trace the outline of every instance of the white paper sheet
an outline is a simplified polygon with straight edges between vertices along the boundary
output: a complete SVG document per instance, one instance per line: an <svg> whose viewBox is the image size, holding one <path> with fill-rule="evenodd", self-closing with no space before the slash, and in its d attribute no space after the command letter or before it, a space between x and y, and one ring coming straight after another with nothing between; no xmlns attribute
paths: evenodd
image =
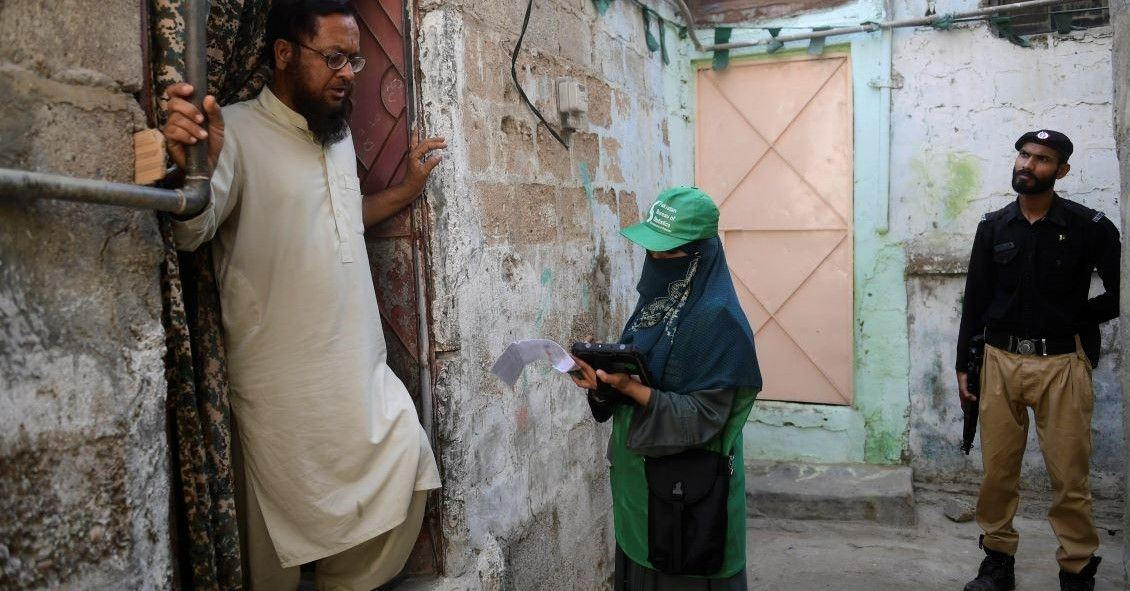
<svg viewBox="0 0 1130 591"><path fill-rule="evenodd" d="M560 345L552 340L544 339L525 339L511 343L500 356L491 368L491 372L512 388L528 364L543 360L548 361L558 372L565 373L578 369L568 352Z"/></svg>

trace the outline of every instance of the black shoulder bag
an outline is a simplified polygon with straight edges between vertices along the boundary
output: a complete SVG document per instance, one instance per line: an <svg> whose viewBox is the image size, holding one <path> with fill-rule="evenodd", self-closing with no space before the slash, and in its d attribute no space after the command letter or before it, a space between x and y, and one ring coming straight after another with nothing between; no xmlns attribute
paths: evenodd
<svg viewBox="0 0 1130 591"><path fill-rule="evenodd" d="M713 451L694 448L669 456L645 458L645 469L649 498L648 521L649 561L660 572L675 575L710 575L722 568L727 532L728 494L733 468L733 456L726 456Z"/></svg>

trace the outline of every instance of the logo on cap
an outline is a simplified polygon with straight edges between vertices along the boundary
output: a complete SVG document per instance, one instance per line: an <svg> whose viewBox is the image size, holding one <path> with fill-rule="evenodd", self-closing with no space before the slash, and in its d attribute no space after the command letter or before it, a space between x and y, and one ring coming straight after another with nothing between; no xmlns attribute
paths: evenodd
<svg viewBox="0 0 1130 591"><path fill-rule="evenodd" d="M1042 139L1040 140L1045 140L1049 138L1049 134L1045 131L1039 131L1041 132L1037 133L1037 138Z"/></svg>
<svg viewBox="0 0 1130 591"><path fill-rule="evenodd" d="M676 222L678 210L665 202L657 200L651 207L646 223L661 231L668 233L672 232L672 224Z"/></svg>

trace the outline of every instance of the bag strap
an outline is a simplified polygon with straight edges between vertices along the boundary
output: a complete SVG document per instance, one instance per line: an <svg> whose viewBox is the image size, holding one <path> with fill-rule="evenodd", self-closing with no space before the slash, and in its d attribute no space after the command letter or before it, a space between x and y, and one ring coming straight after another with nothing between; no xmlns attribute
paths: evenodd
<svg viewBox="0 0 1130 591"><path fill-rule="evenodd" d="M674 484L671 497L675 500L674 505L674 521L677 525L676 533L673 537L674 539L673 560L675 564L672 565L674 572L682 572L683 568L683 557L682 540L684 503L685 491L682 489L683 485L683 481L679 481Z"/></svg>

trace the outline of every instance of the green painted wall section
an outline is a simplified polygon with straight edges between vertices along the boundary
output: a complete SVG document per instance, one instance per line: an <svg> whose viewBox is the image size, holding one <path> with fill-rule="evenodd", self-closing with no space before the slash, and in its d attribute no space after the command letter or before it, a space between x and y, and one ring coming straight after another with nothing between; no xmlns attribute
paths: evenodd
<svg viewBox="0 0 1130 591"><path fill-rule="evenodd" d="M981 163L973 154L963 153L952 153L941 155L928 153L911 160L911 168L914 175L930 194L926 196L926 202L938 204L938 211L942 211L947 220L955 219L970 206L974 199L982 195L982 170Z"/></svg>
<svg viewBox="0 0 1130 591"><path fill-rule="evenodd" d="M878 160L880 133L889 133L888 129L880 129L880 113L890 107L880 102L880 92L868 82L881 79L882 46L880 34L858 36L852 45L855 125L855 167L856 173L854 210L855 236L855 396L853 407L859 411L865 422L864 460L868 463L893 464L902 462L909 444L908 332L905 279L905 252L900 243L884 231L889 226L887 195L882 194L881 173L888 169Z"/></svg>
<svg viewBox="0 0 1130 591"><path fill-rule="evenodd" d="M747 458L767 460L830 463L858 463L863 461L866 436L865 422L860 413L850 406L809 405L770 401L762 401L757 404L744 431L744 451Z"/></svg>

